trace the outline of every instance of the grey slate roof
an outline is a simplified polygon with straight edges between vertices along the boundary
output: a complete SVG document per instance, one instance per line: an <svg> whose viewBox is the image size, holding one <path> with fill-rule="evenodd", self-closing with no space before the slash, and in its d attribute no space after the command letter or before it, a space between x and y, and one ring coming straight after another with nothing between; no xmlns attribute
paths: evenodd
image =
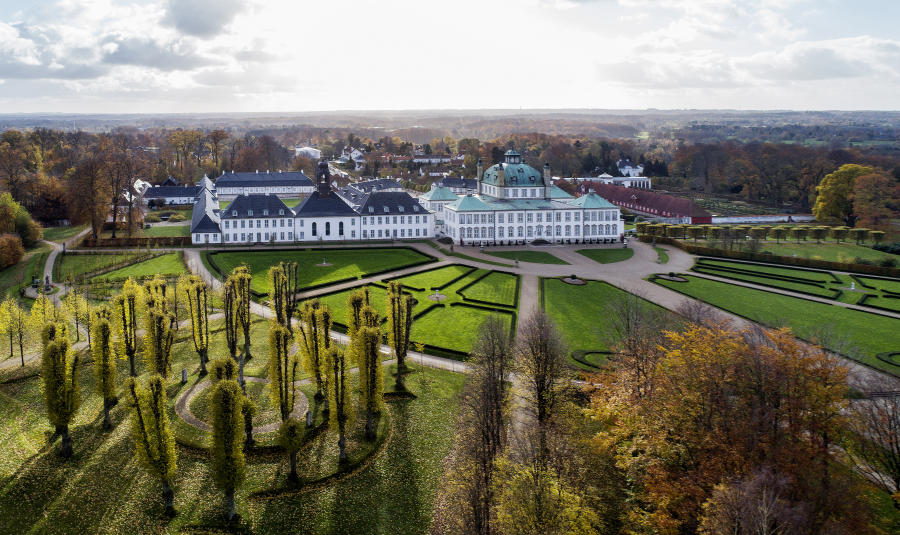
<svg viewBox="0 0 900 535"><path fill-rule="evenodd" d="M296 217L344 217L355 216L358 214L342 198L333 192L327 195L322 195L316 190L299 205L295 208Z"/></svg>
<svg viewBox="0 0 900 535"><path fill-rule="evenodd" d="M358 209L359 214L363 216L376 215L398 215L402 214L407 215L411 214L415 215L420 214L424 215L429 213L418 201L406 192L391 192L377 191L369 194L362 200Z"/></svg>
<svg viewBox="0 0 900 535"><path fill-rule="evenodd" d="M348 185L347 188L355 189L363 193L368 193L379 190L398 189L403 189L401 184L392 179L381 178L379 179L375 179L363 181Z"/></svg>
<svg viewBox="0 0 900 535"><path fill-rule="evenodd" d="M193 206L191 222L191 233L220 233L220 222L219 205L209 190L204 189Z"/></svg>
<svg viewBox="0 0 900 535"><path fill-rule="evenodd" d="M241 194L234 199L221 214L222 219L226 219L258 217L293 217L294 213L284 203L277 195L255 194Z"/></svg>
<svg viewBox="0 0 900 535"><path fill-rule="evenodd" d="M216 187L263 187L286 186L297 186L301 187L306 186L312 187L314 185L312 180L300 170L296 172L267 172L263 173L247 172L230 172L222 174L216 181Z"/></svg>
<svg viewBox="0 0 900 535"><path fill-rule="evenodd" d="M199 186L153 186L148 188L144 194L144 199L159 198L195 197L199 194L202 188Z"/></svg>
<svg viewBox="0 0 900 535"><path fill-rule="evenodd" d="M472 178L446 177L438 181L438 185L449 188L464 188L472 190L475 190L477 186L477 179Z"/></svg>

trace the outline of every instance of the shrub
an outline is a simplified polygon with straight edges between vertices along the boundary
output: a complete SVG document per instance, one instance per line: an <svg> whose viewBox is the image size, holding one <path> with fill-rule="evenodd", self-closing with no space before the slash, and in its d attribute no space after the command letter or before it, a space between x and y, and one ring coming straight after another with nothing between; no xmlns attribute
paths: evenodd
<svg viewBox="0 0 900 535"><path fill-rule="evenodd" d="M897 267L897 263L896 259L890 258L884 258L879 261L879 265L882 267L888 267L890 268Z"/></svg>
<svg viewBox="0 0 900 535"><path fill-rule="evenodd" d="M145 215L144 220L147 223L154 223L162 221L159 215L160 214L154 213L147 213L149 214Z"/></svg>
<svg viewBox="0 0 900 535"><path fill-rule="evenodd" d="M185 214L181 213L176 213L172 215L171 215L168 220L170 222L182 222L186 220Z"/></svg>
<svg viewBox="0 0 900 535"><path fill-rule="evenodd" d="M0 269L17 264L24 257L24 248L21 240L17 235L11 234L2 234L0 237Z"/></svg>
<svg viewBox="0 0 900 535"><path fill-rule="evenodd" d="M891 254L900 255L900 242L893 242L891 243L874 245L872 248L879 251L886 252Z"/></svg>

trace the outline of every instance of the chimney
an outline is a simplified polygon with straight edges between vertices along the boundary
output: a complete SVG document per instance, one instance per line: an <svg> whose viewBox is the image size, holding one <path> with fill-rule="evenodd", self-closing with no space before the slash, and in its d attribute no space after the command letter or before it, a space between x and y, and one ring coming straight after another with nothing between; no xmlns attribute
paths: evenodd
<svg viewBox="0 0 900 535"><path fill-rule="evenodd" d="M546 162L543 168L542 176L544 183L544 198L548 200L551 198L551 170L549 162Z"/></svg>

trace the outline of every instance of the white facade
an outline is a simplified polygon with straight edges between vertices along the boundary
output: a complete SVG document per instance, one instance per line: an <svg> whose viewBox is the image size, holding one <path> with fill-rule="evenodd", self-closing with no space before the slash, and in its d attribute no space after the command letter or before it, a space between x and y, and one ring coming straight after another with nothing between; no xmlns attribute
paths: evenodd
<svg viewBox="0 0 900 535"><path fill-rule="evenodd" d="M429 238L434 236L434 214L424 213L413 215L362 215L361 220L361 238L365 240L378 239L402 239Z"/></svg>
<svg viewBox="0 0 900 535"><path fill-rule="evenodd" d="M304 147L294 147L295 156L311 159L317 160L321 158L321 150L311 147L306 146Z"/></svg>
<svg viewBox="0 0 900 535"><path fill-rule="evenodd" d="M359 216L350 216L348 217L298 217L294 218L296 241L305 242L358 240L360 235L359 230Z"/></svg>
<svg viewBox="0 0 900 535"><path fill-rule="evenodd" d="M292 214L287 214L283 216L270 216L250 218L239 218L235 219L223 218L221 224L224 243L281 243L294 241L294 226Z"/></svg>
<svg viewBox="0 0 900 535"><path fill-rule="evenodd" d="M235 197L239 195L260 194L273 194L282 197L298 197L302 195L311 193L315 187L310 186L238 186L234 187L230 186L225 186L217 187L216 190L219 196L225 198Z"/></svg>

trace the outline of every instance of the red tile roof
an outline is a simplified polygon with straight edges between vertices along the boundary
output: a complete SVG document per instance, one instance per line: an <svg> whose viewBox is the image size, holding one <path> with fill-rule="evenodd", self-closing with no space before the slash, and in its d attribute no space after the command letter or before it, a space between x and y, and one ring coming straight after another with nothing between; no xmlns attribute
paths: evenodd
<svg viewBox="0 0 900 535"><path fill-rule="evenodd" d="M586 182L582 185L583 193L593 189L596 193L614 204L628 208L651 213L663 217L711 217L709 213L694 204L692 200L642 189L617 186L598 182Z"/></svg>

